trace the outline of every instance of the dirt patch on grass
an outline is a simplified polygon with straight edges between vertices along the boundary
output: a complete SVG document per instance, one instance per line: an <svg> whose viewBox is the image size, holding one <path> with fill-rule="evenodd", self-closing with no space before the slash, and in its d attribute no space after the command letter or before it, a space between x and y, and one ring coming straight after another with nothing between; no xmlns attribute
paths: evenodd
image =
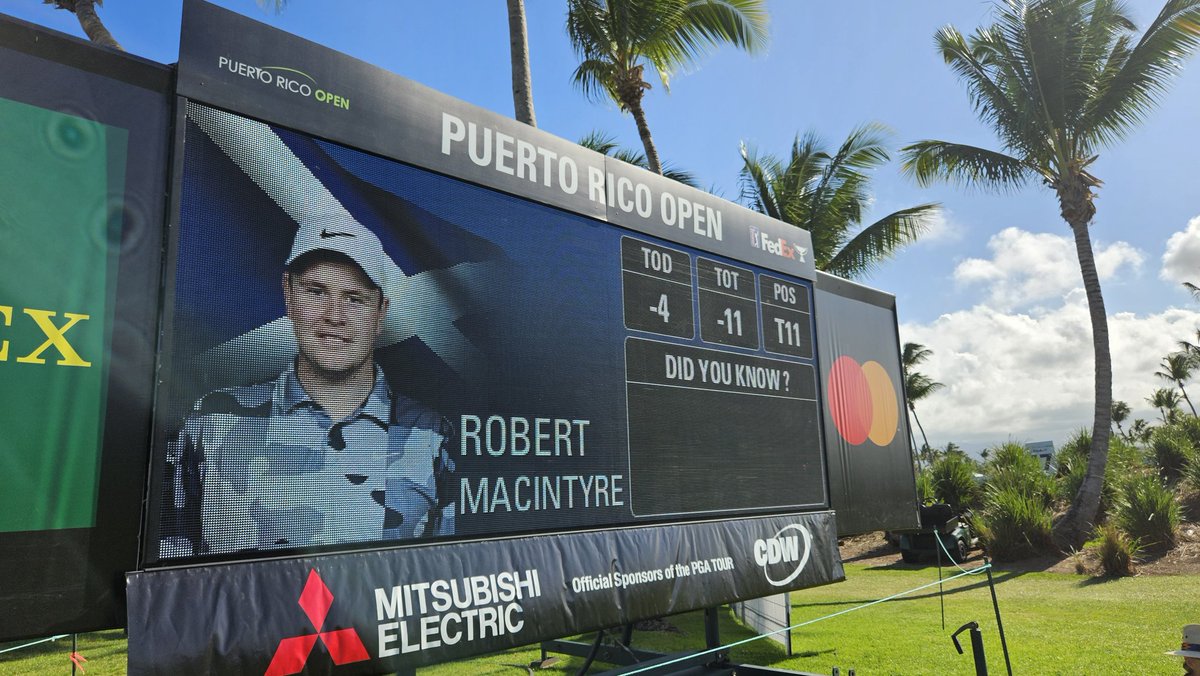
<svg viewBox="0 0 1200 676"><path fill-rule="evenodd" d="M1164 553L1144 554L1136 565L1137 575L1200 575L1200 523L1186 522L1180 527L1177 546ZM932 560L916 564L901 563L899 546L886 540L882 531L840 539L839 548L843 562L860 564L872 567L911 565L917 567L936 565L936 561ZM1088 551L1057 555L1048 555L1016 561L994 563L996 570L1024 572L1043 572L1098 574L1099 566L1097 558ZM968 563L982 562L983 552L978 549L971 552ZM943 565L951 565L943 560Z"/></svg>

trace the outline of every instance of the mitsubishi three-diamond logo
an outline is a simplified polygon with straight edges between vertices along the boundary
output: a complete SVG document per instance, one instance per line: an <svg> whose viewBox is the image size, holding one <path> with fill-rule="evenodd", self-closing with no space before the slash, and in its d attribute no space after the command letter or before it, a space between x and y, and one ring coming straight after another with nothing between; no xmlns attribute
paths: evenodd
<svg viewBox="0 0 1200 676"><path fill-rule="evenodd" d="M304 668L318 639L325 645L334 663L338 666L371 659L357 632L352 627L329 632L321 632L334 598L316 571L312 570L298 601L317 633L285 638L281 640L266 671L266 676L283 676L300 673Z"/></svg>

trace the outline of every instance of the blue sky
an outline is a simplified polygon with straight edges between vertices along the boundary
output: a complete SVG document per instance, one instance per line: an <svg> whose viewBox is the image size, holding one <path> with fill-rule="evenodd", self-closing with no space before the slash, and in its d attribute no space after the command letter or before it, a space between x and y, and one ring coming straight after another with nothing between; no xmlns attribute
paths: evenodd
<svg viewBox="0 0 1200 676"><path fill-rule="evenodd" d="M1091 419L1091 341L1074 250L1052 194L1041 187L999 196L942 186L925 190L902 177L895 162L875 175L875 217L922 202L942 202L944 213L934 232L864 281L898 296L902 339L924 343L936 353L923 370L948 386L918 406L931 443L954 441L972 450L1008 440L1062 440ZM933 33L947 23L966 33L989 21L992 4L973 0L802 2L771 0L771 43L766 53L752 57L726 48L713 53L692 73L676 75L668 93L656 82L644 106L662 158L692 172L726 199L738 199L739 142L783 154L797 133L813 130L833 146L858 124L878 121L893 129L895 147L927 137L995 147L993 136L972 114L964 88L933 50ZM1104 180L1092 229L1112 331L1115 396L1133 406L1135 417L1156 418L1145 399L1163 383L1152 376L1160 359L1181 339L1196 339L1200 309L1178 282L1200 282L1200 143L1193 132L1200 121L1200 61L1194 58L1141 128L1102 155L1093 172ZM250 0L219 0L217 4L342 51L480 106L512 115L506 16L502 0L431 3L368 0L350 3L296 0L279 16ZM538 126L571 141L600 128L632 148L641 148L631 119L610 103L589 102L570 85L576 61L564 32L564 3L556 0L526 0ZM110 0L99 12L117 39L133 54L168 63L177 58L181 0ZM0 0L0 12L81 36L75 17L34 0ZM1139 27L1147 24L1162 4L1139 0L1129 4Z"/></svg>

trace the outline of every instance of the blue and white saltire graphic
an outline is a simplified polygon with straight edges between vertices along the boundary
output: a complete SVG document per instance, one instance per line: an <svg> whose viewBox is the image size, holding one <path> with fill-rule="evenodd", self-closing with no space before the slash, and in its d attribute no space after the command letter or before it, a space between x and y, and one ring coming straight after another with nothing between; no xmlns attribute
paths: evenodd
<svg viewBox="0 0 1200 676"><path fill-rule="evenodd" d="M495 262L462 262L443 268L406 273L390 258L383 291L392 301L377 347L387 347L416 336L451 369L464 379L482 367L484 356L453 323L466 313L464 290L482 290L494 273ZM186 114L237 166L299 226L332 219L360 223L269 125L190 102ZM297 347L289 318L282 316L218 345L197 356L197 366L221 380L241 381L264 380L276 376L296 354ZM243 356L253 354L254 360L245 360Z"/></svg>

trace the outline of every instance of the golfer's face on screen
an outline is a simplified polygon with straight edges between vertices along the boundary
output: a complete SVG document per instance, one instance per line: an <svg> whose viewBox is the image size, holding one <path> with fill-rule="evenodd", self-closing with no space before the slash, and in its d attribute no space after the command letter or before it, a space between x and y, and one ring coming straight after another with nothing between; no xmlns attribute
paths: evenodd
<svg viewBox="0 0 1200 676"><path fill-rule="evenodd" d="M290 283L285 284L287 312L293 324L302 365L328 378L345 377L371 367L374 341L381 331L388 300L381 297L381 291L373 286L360 268L350 262L319 261L297 274L290 275Z"/></svg>

